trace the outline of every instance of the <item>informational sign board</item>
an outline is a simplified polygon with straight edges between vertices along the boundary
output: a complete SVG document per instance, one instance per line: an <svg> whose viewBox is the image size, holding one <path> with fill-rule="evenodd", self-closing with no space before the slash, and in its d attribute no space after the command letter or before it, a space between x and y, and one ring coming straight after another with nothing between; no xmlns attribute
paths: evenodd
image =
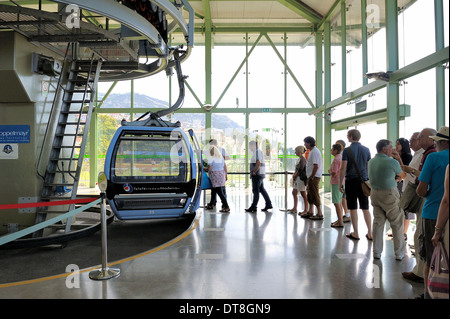
<svg viewBox="0 0 450 319"><path fill-rule="evenodd" d="M30 126L28 125L0 125L0 144L21 143L30 143Z"/></svg>

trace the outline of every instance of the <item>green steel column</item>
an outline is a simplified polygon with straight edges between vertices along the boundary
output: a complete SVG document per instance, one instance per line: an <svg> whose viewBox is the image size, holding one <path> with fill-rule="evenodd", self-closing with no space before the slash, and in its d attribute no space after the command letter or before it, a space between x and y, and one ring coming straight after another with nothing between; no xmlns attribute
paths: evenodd
<svg viewBox="0 0 450 319"><path fill-rule="evenodd" d="M320 107L323 103L323 80L322 51L322 32L316 30L315 37L316 61L316 108ZM316 146L324 156L326 152L323 147L324 143L323 138L323 116L316 116ZM325 177L325 191L329 191L329 180ZM326 162L323 164L326 166ZM318 114L321 115L321 113Z"/></svg>
<svg viewBox="0 0 450 319"><path fill-rule="evenodd" d="M96 184L98 177L98 170L97 166L98 154L98 149L97 145L98 137L98 121L97 102L93 102L95 103L95 107L92 112L88 136L89 140L89 187L94 188ZM98 101L98 91L97 89L95 101Z"/></svg>
<svg viewBox="0 0 450 319"><path fill-rule="evenodd" d="M212 27L209 0L202 0L203 7L205 20L205 96L205 104L212 104ZM209 110L205 115L205 140L208 141L211 137L211 113Z"/></svg>
<svg viewBox="0 0 450 319"><path fill-rule="evenodd" d="M437 66L436 69L436 128L438 129L445 125L445 69L441 66ZM444 48L444 28L443 5L443 0L435 0L435 30L436 52Z"/></svg>
<svg viewBox="0 0 450 319"><path fill-rule="evenodd" d="M249 133L249 114L248 110L249 106L249 96L248 91L249 93L248 72L249 72L248 65L248 57L245 61L245 65L246 71L245 73L246 79L245 78L246 84L246 100L245 127L246 132L245 137L245 173L249 173L249 157L248 146L249 141L248 137ZM249 37L248 38L248 33L246 33L245 38L246 44L245 48L246 52L246 57L250 56L249 55L249 49L248 45L249 45L248 41ZM245 176L245 187L248 188L249 186L249 175L247 174Z"/></svg>
<svg viewBox="0 0 450 319"><path fill-rule="evenodd" d="M324 103L331 101L331 29L330 22L328 21L324 23ZM332 143L331 138L331 119L325 119L324 124L324 131L325 135L324 142L324 172L328 172L327 171L331 164L331 153L330 151ZM330 177L325 177L325 191L331 191L330 181Z"/></svg>
<svg viewBox="0 0 450 319"><path fill-rule="evenodd" d="M134 111L133 113L134 105L134 82L133 78L130 82L130 107L132 111L130 114L130 121L133 121L134 119Z"/></svg>
<svg viewBox="0 0 450 319"><path fill-rule="evenodd" d="M387 71L391 71L393 72L397 70L399 65L398 58L398 19L397 0L385 0L386 22L386 33L387 67ZM399 137L399 114L398 110L399 100L399 83L389 83L387 86L387 139L394 141Z"/></svg>
<svg viewBox="0 0 450 319"><path fill-rule="evenodd" d="M367 0L361 0L361 21L362 29L361 27L362 37L362 70L363 86L367 84L368 84L368 78L365 77L365 75L368 71L368 55L367 28L367 13L366 9L367 5Z"/></svg>
<svg viewBox="0 0 450 319"><path fill-rule="evenodd" d="M341 2L341 41L342 63L342 95L343 95L348 92L347 91L347 62L346 55L347 57L346 44L346 37L347 39L346 30L346 2L347 1L343 0Z"/></svg>
<svg viewBox="0 0 450 319"><path fill-rule="evenodd" d="M288 64L287 55L287 35L288 34L284 33L284 59L286 62L284 65L284 107L285 111L283 115L284 121L284 132L283 136L284 138L283 155L284 153L283 160L283 170L285 173L284 177L285 199L285 206L286 210L288 207L287 203L288 199L288 187L289 187L287 171L287 115L287 62Z"/></svg>
<svg viewBox="0 0 450 319"><path fill-rule="evenodd" d="M284 59L286 62L284 65L284 107L286 111L286 112L284 112L284 147L283 152L284 156L283 159L283 163L284 171L287 171L287 133L286 135L287 130L287 71L287 35L288 34L284 33Z"/></svg>

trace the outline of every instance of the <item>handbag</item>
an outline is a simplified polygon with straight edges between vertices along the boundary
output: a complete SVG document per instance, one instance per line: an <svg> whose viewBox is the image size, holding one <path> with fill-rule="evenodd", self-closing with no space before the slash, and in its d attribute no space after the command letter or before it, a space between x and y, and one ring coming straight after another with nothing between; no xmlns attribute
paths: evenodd
<svg viewBox="0 0 450 319"><path fill-rule="evenodd" d="M439 241L433 252L430 267L427 284L429 295L434 299L449 299L449 270L448 265L449 261L447 253L445 249L442 241Z"/></svg>
<svg viewBox="0 0 450 319"><path fill-rule="evenodd" d="M202 190L211 189L212 187L212 185L210 179L208 175L204 170L202 173L202 186L201 184Z"/></svg>
<svg viewBox="0 0 450 319"><path fill-rule="evenodd" d="M400 199L400 203L399 204L400 208L406 212L417 213L419 213L425 201L425 198L423 198L417 195L416 190L416 189L418 185L414 183L408 182L408 183Z"/></svg>
<svg viewBox="0 0 450 319"><path fill-rule="evenodd" d="M300 172L299 176L300 180L301 180L306 184L308 178L307 177L306 172L306 168L305 166L301 172Z"/></svg>
<svg viewBox="0 0 450 319"><path fill-rule="evenodd" d="M358 175L360 179L361 183L361 187L363 192L365 196L369 197L371 193L371 186L369 181L364 181L359 171L359 169L354 158L353 152L352 151L350 147L348 147L347 150L348 150L352 160L353 164Z"/></svg>

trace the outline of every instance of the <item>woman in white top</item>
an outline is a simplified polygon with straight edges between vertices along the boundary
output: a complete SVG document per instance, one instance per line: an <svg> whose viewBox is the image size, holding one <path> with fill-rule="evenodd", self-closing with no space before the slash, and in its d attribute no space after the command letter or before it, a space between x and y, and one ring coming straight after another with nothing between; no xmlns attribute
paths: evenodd
<svg viewBox="0 0 450 319"><path fill-rule="evenodd" d="M216 146L210 145L209 150L208 158L207 156L208 165L206 169L209 173L209 177L213 188L219 196L222 202L222 208L219 212L230 212L230 210L224 191L226 180L226 166L224 158L221 152Z"/></svg>

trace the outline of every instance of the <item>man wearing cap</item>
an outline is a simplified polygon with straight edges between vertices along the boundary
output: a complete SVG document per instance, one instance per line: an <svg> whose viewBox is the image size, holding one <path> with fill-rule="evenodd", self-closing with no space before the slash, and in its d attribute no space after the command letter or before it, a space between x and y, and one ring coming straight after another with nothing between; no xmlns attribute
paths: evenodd
<svg viewBox="0 0 450 319"><path fill-rule="evenodd" d="M421 232L419 236L419 244L418 251L420 256L424 261L424 298L429 298L427 288L427 280L434 247L431 240L434 234L439 207L444 193L444 188L446 167L449 163L449 127L441 127L435 136L430 136L436 143L437 152L434 152L428 155L421 170L419 178L419 184L416 190L418 195L426 198L422 211L422 215Z"/></svg>

